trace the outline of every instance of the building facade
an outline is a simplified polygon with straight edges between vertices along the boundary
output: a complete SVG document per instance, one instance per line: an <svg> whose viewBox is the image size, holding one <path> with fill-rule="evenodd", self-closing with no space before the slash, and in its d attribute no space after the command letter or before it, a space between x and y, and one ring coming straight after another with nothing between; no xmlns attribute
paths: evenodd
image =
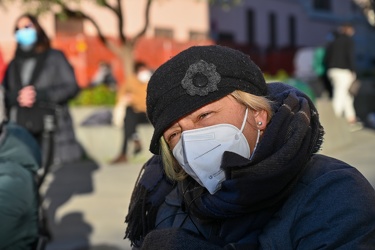
<svg viewBox="0 0 375 250"><path fill-rule="evenodd" d="M324 46L328 36L340 23L349 22L353 23L357 31L354 37L356 45L356 51L359 70L367 70L374 66L375 50L375 31L366 21L357 7L352 0L266 0L260 1L244 0L228 9L221 6L209 5L208 1L190 0L154 0L150 12L150 23L145 35L136 46L135 57L148 63L151 67L155 68L175 54L189 46L199 44L209 44L213 42L237 48L251 55L266 73L274 74L281 69L293 74L293 58L298 48ZM114 56L98 39L95 26L87 20L77 19L62 20L52 13L46 13L41 16L39 20L51 39L54 46L63 50L67 55L76 70L80 85L86 85L100 61L109 61L112 65L118 78L123 79L121 63ZM15 1L4 9L0 9L0 49L6 62L12 58L15 47L15 43L13 35L15 20L28 8ZM111 11L84 0L80 2L80 6L69 6L76 9L80 8L97 23L104 36L114 40L118 39L118 27L116 18ZM122 5L124 16L124 32L127 37L134 37L142 27L145 21L144 14L146 0L123 0Z"/></svg>
<svg viewBox="0 0 375 250"><path fill-rule="evenodd" d="M144 37L140 41L135 52L137 59L145 61L154 69L182 49L195 44L206 44L211 42L208 40L209 26L208 4L204 1L190 0L186 1L174 0L155 0L151 6L149 26ZM100 61L109 61L114 68L117 78L123 79L121 64L107 48L98 40L96 27L89 21L77 18L62 20L52 13L45 13L39 17L39 21L52 41L53 46L63 50L74 67L80 84L85 87ZM16 20L22 13L27 12L27 6L23 6L18 0L4 8L0 8L0 49L6 62L12 58L15 50L14 27ZM118 22L114 14L108 9L96 5L91 1L82 0L79 6L71 5L71 9L81 9L95 21L105 37L114 40L118 40ZM145 21L145 0L122 0L122 7L124 22L124 32L126 37L134 37L142 28Z"/></svg>
<svg viewBox="0 0 375 250"><path fill-rule="evenodd" d="M294 48L323 46L326 44L330 34L342 23L352 23L356 29L356 33L354 39L356 46L356 50L358 66L358 70L364 70L375 67L374 63L375 55L375 35L375 29L368 24L361 11L355 3L351 0L266 0L262 1L244 0L239 4L227 10L215 6L210 8L210 19L213 36L217 42L231 42L254 47L258 51L263 51L263 54L273 51L287 50L289 48Z"/></svg>

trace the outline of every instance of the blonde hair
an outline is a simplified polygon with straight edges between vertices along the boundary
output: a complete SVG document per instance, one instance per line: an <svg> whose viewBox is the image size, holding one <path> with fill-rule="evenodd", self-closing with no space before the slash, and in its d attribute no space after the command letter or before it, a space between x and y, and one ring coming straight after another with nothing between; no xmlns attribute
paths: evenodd
<svg viewBox="0 0 375 250"><path fill-rule="evenodd" d="M266 98L262 96L258 96L245 92L238 90L236 90L229 95L233 96L236 100L236 101L248 107L254 111L265 111L267 114L267 124L272 117L273 113L271 107L271 101ZM171 179L177 181L182 180L186 178L187 174L181 167L177 161L174 157L168 145L163 136L160 139L161 153L164 169L167 176Z"/></svg>

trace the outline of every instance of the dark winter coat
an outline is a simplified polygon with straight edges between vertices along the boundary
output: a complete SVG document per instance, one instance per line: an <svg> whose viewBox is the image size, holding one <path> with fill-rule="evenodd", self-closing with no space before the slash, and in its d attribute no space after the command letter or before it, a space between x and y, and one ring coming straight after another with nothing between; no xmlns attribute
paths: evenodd
<svg viewBox="0 0 375 250"><path fill-rule="evenodd" d="M323 131L316 108L307 96L294 88L280 83L269 83L267 98L273 101L274 115L265 130L252 158L248 159L231 152L225 152L222 157L221 168L225 173L226 178L222 183L221 189L212 195L203 187L190 177L178 182L172 182L166 178L160 156L154 156L145 166L144 171L134 190L126 219L128 225L125 236L131 240L134 245L143 249L306 249L375 249L375 191L362 174L354 168L343 162L326 156L316 154L322 142Z"/></svg>
<svg viewBox="0 0 375 250"><path fill-rule="evenodd" d="M192 249L196 247L219 249L223 248L232 249L375 249L375 223L368 223L375 221L375 198L373 188L358 170L341 161L321 155L315 155L308 163L307 170L297 184L290 195L281 206L222 220L202 220L186 212L188 204L183 203L180 190L176 186L166 197L158 212L155 229L165 229L152 231L146 236L145 249ZM148 167L158 168L153 164Z"/></svg>
<svg viewBox="0 0 375 250"><path fill-rule="evenodd" d="M34 177L40 165L41 157L38 145L34 138L23 128L13 124L4 125L0 136L0 249L4 250L19 249L32 249L31 246L37 240L38 234L38 197L36 183Z"/></svg>
<svg viewBox="0 0 375 250"><path fill-rule="evenodd" d="M55 162L66 162L75 160L81 157L83 152L81 147L76 140L71 117L68 106L68 101L74 97L79 91L73 68L60 50L50 49L46 51L46 56L43 63L40 67L40 71L36 78L31 81L36 90L36 103L40 103L57 107L56 117L57 127L54 138L55 142ZM17 95L22 86L20 82L20 67L22 67L22 59L15 57L10 63L3 81L6 97L7 110L9 114L9 119L14 121L15 118L12 115L12 108L17 106ZM34 69L38 68L38 64Z"/></svg>
<svg viewBox="0 0 375 250"><path fill-rule="evenodd" d="M351 37L347 35L343 34L339 34L326 48L326 53L324 61L327 69L332 68L348 69L354 72L355 70L355 62L354 43Z"/></svg>

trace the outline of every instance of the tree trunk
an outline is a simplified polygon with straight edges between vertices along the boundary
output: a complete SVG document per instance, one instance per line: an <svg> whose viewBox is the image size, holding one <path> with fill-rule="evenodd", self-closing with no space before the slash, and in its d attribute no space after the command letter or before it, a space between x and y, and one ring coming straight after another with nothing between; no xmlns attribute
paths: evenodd
<svg viewBox="0 0 375 250"><path fill-rule="evenodd" d="M127 43L119 45L116 45L112 43L108 43L106 44L107 48L115 54L117 58L119 58L121 62L124 76L126 77L131 74L134 74L134 53L133 55L134 50L134 46L131 42L127 42Z"/></svg>

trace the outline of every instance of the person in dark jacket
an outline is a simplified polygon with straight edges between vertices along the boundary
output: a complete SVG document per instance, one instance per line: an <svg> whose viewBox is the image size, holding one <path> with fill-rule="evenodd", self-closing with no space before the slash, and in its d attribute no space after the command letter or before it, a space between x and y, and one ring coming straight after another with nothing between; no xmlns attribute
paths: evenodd
<svg viewBox="0 0 375 250"><path fill-rule="evenodd" d="M7 122L3 111L4 105L0 96L0 249L4 250L19 249L35 249L38 239L39 234L38 219L38 208L39 204L38 199L38 192L35 179L41 163L41 153L38 144L31 134L22 127L15 124ZM1 96L3 91L0 91Z"/></svg>
<svg viewBox="0 0 375 250"><path fill-rule="evenodd" d="M75 137L72 120L68 107L68 101L74 97L80 91L75 77L74 70L62 51L51 48L49 39L44 31L35 17L29 14L24 14L17 19L15 27L15 36L17 43L17 48L15 54L8 67L3 81L3 85L5 89L7 109L9 113L8 116L10 120L26 127L33 135L41 145L42 143L43 133L42 129L28 126L28 122L33 118L36 119L37 115L44 110L52 110L55 114L55 133L54 131L55 150L54 163L69 162L81 158L83 150ZM30 117L25 124L21 124L20 118L25 118L28 113ZM44 124L44 120L40 119L33 124Z"/></svg>
<svg viewBox="0 0 375 250"><path fill-rule="evenodd" d="M266 84L262 72L248 56L239 51L218 45L194 46L181 52L158 68L149 81L147 92L147 116L155 128L149 149L154 155L144 166L134 189L125 221L127 225L125 237L130 240L133 247L143 249L375 249L375 190L358 170L344 162L317 153L323 141L324 131L316 108L308 96L291 86L278 82Z"/></svg>
<svg viewBox="0 0 375 250"><path fill-rule="evenodd" d="M356 79L354 43L352 37L354 35L355 31L354 27L348 23L340 27L333 41L328 44L326 51L325 62L327 69L327 74L333 86L333 90L332 103L335 114L338 117L345 117L349 125L353 127L357 126L357 119L354 104L354 97L350 94L349 89L354 80Z"/></svg>
<svg viewBox="0 0 375 250"><path fill-rule="evenodd" d="M103 84L108 87L112 90L116 90L116 87L117 81L114 75L111 64L108 62L104 61L100 61L98 65L98 67L90 83L89 82L89 87L95 87L100 85Z"/></svg>

